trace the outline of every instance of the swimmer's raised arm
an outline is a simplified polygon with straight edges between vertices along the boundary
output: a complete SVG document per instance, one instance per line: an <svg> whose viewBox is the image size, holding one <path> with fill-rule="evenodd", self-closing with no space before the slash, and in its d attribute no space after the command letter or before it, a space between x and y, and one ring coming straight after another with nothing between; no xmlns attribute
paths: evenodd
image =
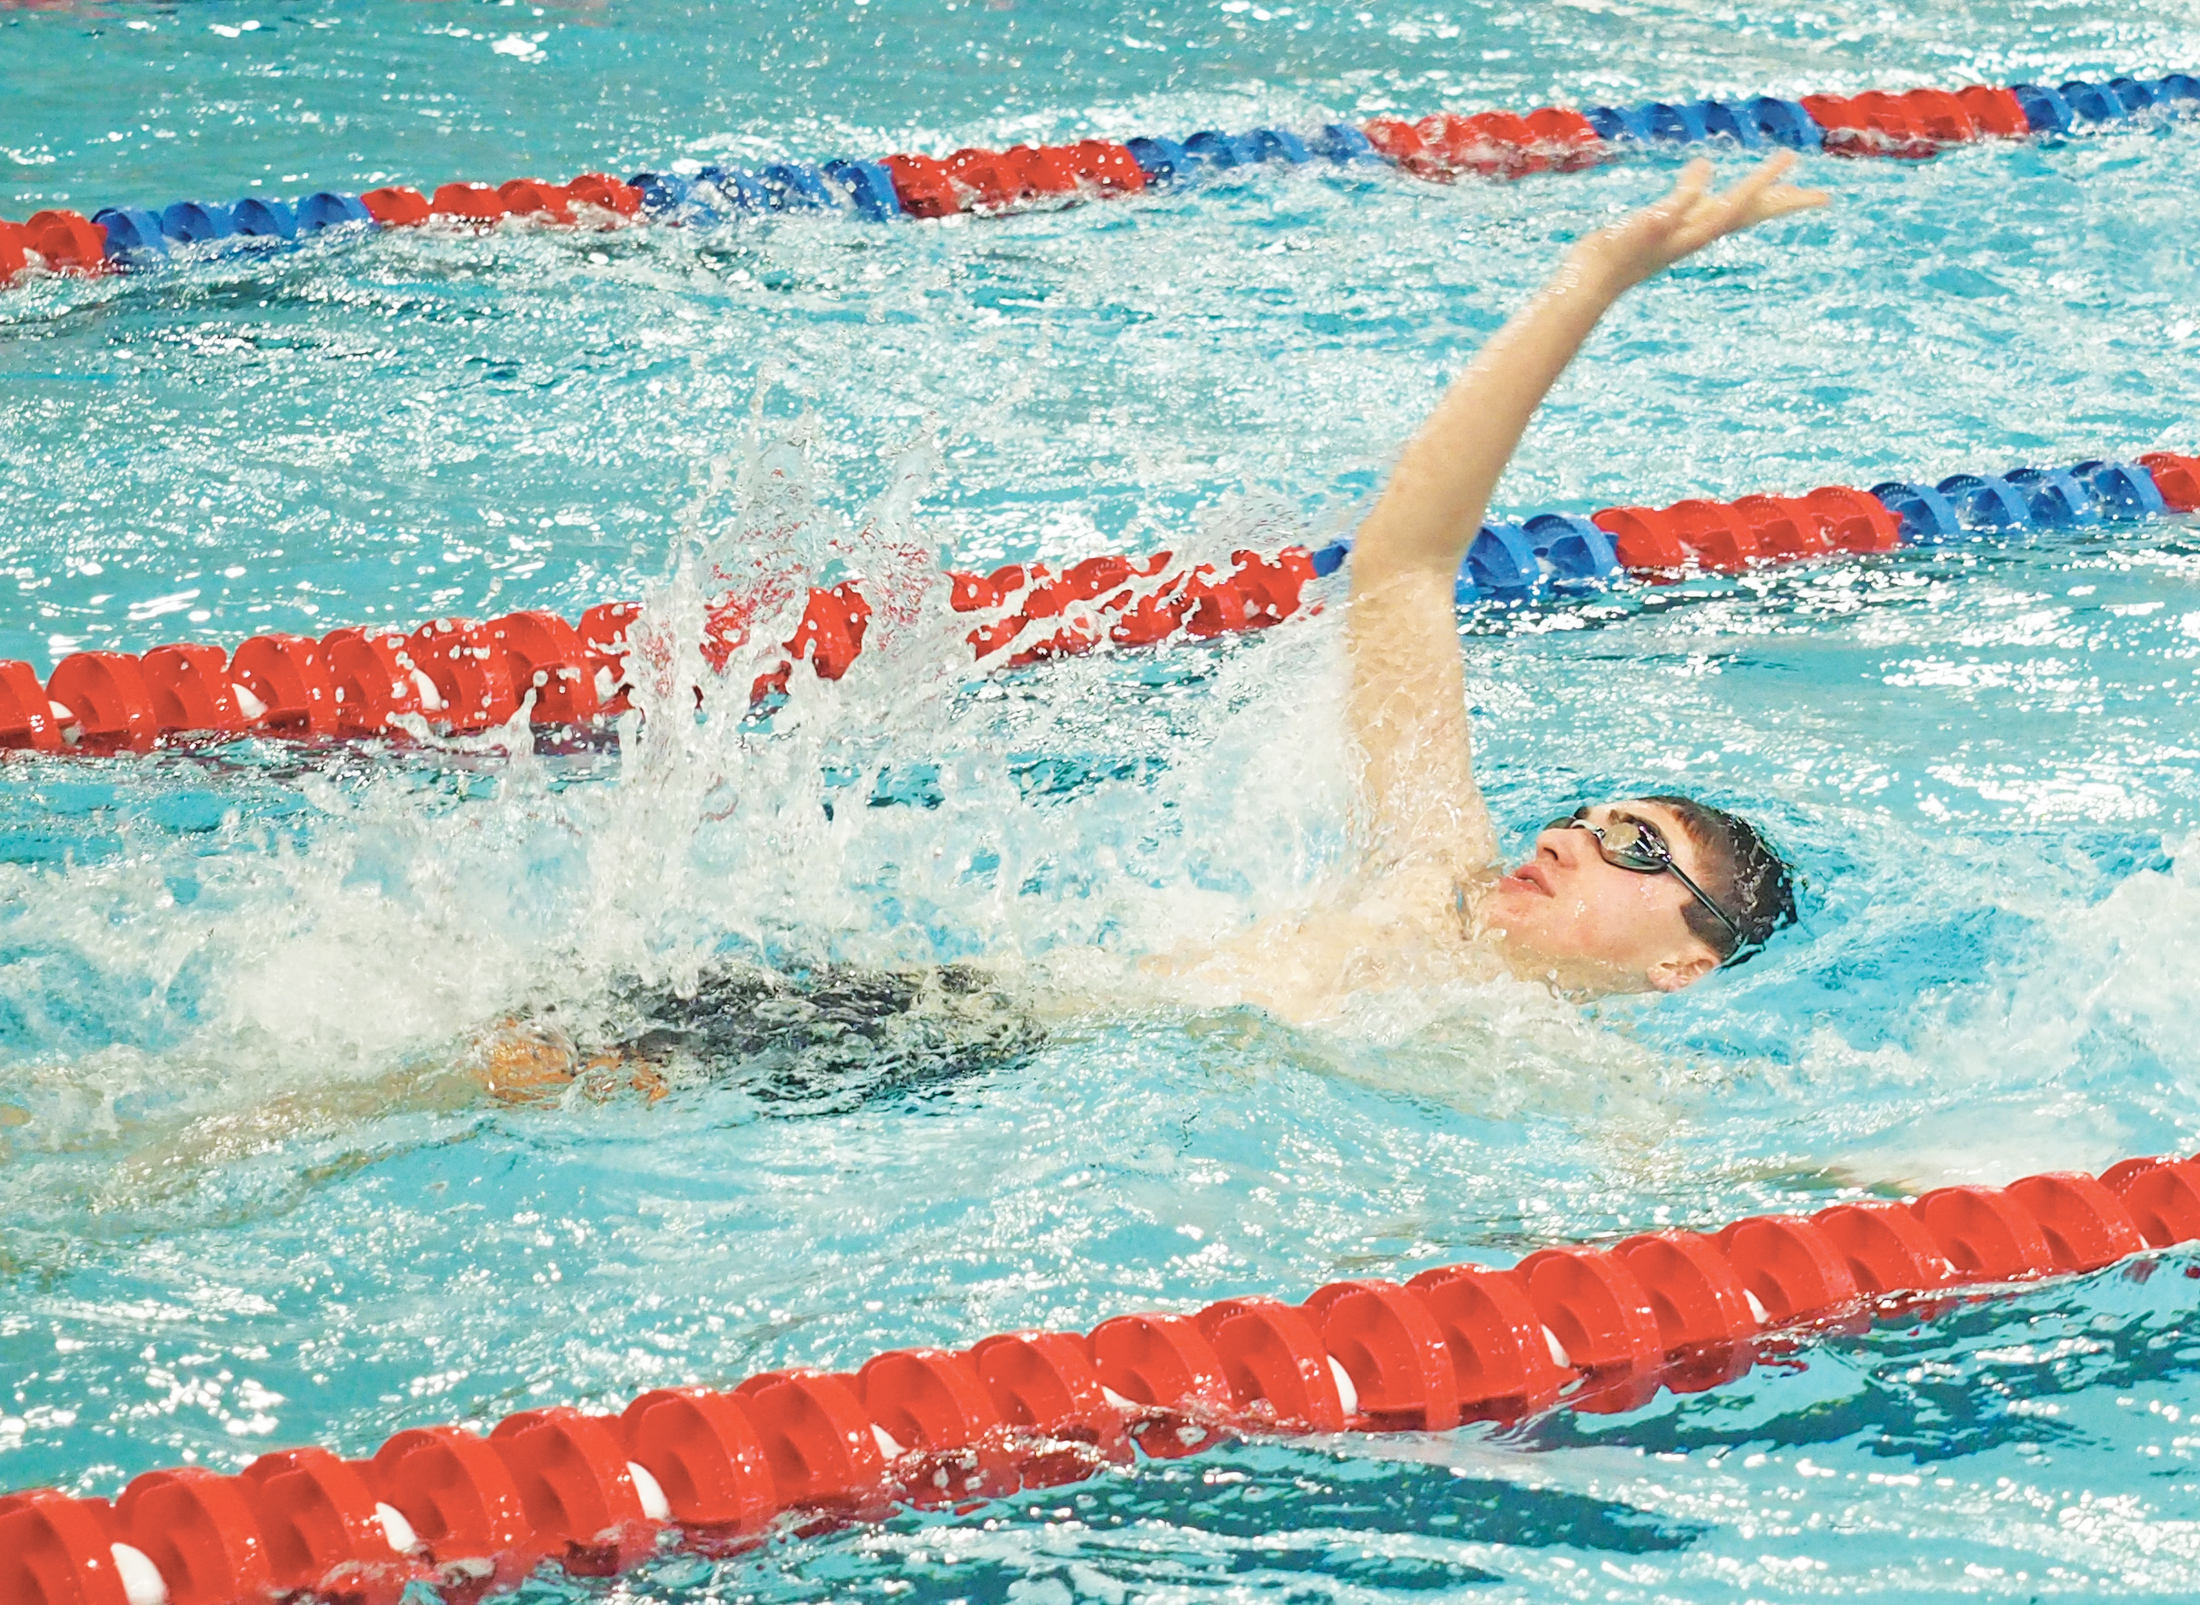
<svg viewBox="0 0 2200 1605"><path fill-rule="evenodd" d="M1358 803L1379 867L1439 869L1455 877L1476 875L1497 863L1495 831L1474 781L1454 604L1454 581L1499 479L1537 406L1607 310L1628 288L1726 235L1827 200L1823 192L1800 190L1779 182L1795 158L1783 151L1723 194L1710 190L1711 163L1690 162L1668 198L1578 242L1541 292L1480 351L1401 454L1384 494L1357 533L1351 557L1349 728L1359 749Z"/></svg>

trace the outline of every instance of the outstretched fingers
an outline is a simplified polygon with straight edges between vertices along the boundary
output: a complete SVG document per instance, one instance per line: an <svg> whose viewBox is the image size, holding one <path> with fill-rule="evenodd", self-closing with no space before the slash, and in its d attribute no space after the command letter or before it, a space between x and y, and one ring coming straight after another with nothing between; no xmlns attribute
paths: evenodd
<svg viewBox="0 0 2200 1605"><path fill-rule="evenodd" d="M1726 235L1747 229L1777 216L1826 204L1829 198L1823 191L1800 189L1780 182L1796 161L1793 152L1781 151L1760 162L1745 178L1721 194L1705 194L1672 241L1682 255L1689 254Z"/></svg>
<svg viewBox="0 0 2200 1605"><path fill-rule="evenodd" d="M1696 157L1685 165L1668 195L1654 210L1666 212L1677 217L1686 215L1708 195L1714 168L1708 158Z"/></svg>
<svg viewBox="0 0 2200 1605"><path fill-rule="evenodd" d="M1664 254L1672 240L1688 231L1708 200L1712 165L1707 159L1696 158L1683 169L1671 191L1666 196L1606 229L1602 236L1630 254L1655 258Z"/></svg>
<svg viewBox="0 0 2200 1605"><path fill-rule="evenodd" d="M1782 181L1798 160L1794 152L1782 150L1767 158L1728 192L1733 215L1745 226L1791 212L1827 204L1830 198L1824 191L1798 188Z"/></svg>
<svg viewBox="0 0 2200 1605"><path fill-rule="evenodd" d="M1774 188L1785 174L1792 169L1797 158L1792 150L1780 150L1763 159L1743 179L1728 190L1727 197L1732 205L1744 211L1754 209Z"/></svg>
<svg viewBox="0 0 2200 1605"><path fill-rule="evenodd" d="M1782 182L1796 158L1784 150L1759 163L1747 176L1723 193L1711 189L1712 164L1702 157L1689 162L1666 197L1595 234L1591 247L1625 283L1636 283L1724 237L1785 214L1827 204L1824 192L1797 188Z"/></svg>

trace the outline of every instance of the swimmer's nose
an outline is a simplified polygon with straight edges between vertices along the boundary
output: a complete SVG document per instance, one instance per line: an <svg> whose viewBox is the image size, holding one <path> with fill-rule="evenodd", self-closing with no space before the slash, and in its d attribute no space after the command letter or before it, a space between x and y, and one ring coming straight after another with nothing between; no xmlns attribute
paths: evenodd
<svg viewBox="0 0 2200 1605"><path fill-rule="evenodd" d="M1587 831L1571 828L1554 828L1542 831L1537 838L1536 851L1537 858L1546 858L1565 867L1578 867L1582 861L1580 855L1586 845L1594 841Z"/></svg>

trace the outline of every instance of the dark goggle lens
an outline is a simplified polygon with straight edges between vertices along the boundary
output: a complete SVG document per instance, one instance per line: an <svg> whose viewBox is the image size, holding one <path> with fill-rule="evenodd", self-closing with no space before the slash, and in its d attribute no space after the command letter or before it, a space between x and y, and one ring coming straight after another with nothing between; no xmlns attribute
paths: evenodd
<svg viewBox="0 0 2200 1605"><path fill-rule="evenodd" d="M1631 820L1616 820L1602 828L1592 827L1582 812L1550 820L1544 829L1550 831L1578 828L1588 830L1598 841L1601 857L1616 866L1643 872L1662 871L1670 865L1670 857L1663 840Z"/></svg>
<svg viewBox="0 0 2200 1605"><path fill-rule="evenodd" d="M1670 860L1663 841L1644 828L1630 821L1616 821L1604 829L1602 841L1603 853L1607 860L1630 869L1659 870L1666 868Z"/></svg>

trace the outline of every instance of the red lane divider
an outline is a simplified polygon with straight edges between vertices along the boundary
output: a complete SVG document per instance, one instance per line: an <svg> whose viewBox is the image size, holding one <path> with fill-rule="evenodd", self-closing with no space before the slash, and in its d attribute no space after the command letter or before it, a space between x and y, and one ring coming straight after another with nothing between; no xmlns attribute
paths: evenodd
<svg viewBox="0 0 2200 1605"><path fill-rule="evenodd" d="M525 704L533 726L586 728L627 711L629 631L641 612L638 602L604 602L571 621L542 610L523 611L485 622L442 617L408 631L391 626L341 627L319 640L280 633L250 638L227 654L213 644L169 643L141 656L93 650L64 657L43 686L28 663L0 661L0 749L89 753L144 752L164 741L268 735L307 740L486 730L510 722ZM1269 628L1310 609L1306 587L1342 557L1291 546L1273 556L1235 550L1228 571L1161 552L1136 561L1113 554L1054 569L1043 563L1008 564L987 574L947 573L949 608L973 620L964 637L976 661L1015 667L1096 650L1140 648L1180 635L1197 640ZM1655 582L1842 554L1885 553L1903 544L1904 517L1873 493L1828 485L1798 497L1746 496L1727 504L1692 498L1661 508L1623 505L1592 514L1626 573ZM789 696L796 664L806 662L819 680L840 680L861 657L873 608L854 582L810 590L782 660L751 683L752 705ZM781 592L730 591L712 600L704 622L704 659L718 672L749 642L755 617ZM2155 452L2128 472L2151 477L2167 509L2200 510L2200 458ZM1876 1244L1872 1265L1900 1263L1901 1244L1861 1219L1843 1227ZM1880 486L1898 501L1914 487Z"/></svg>
<svg viewBox="0 0 2200 1605"><path fill-rule="evenodd" d="M2184 512L2200 510L2200 458L2168 453L2147 453L2138 458L2137 463L2149 472L2168 507L2173 511Z"/></svg>
<svg viewBox="0 0 2200 1605"><path fill-rule="evenodd" d="M2097 1177L2065 1172L1933 1191L1912 1202L1874 1201L1740 1221L1715 1234L1661 1230L1604 1249L1553 1247L1503 1271L1468 1265L1422 1272L1406 1284L1361 1279L1325 1285L1299 1307L1262 1297L1226 1299L1192 1315L1120 1315L1085 1333L1026 1331L985 1338L966 1350L914 1349L880 1354L852 1375L813 1370L766 1372L725 1391L691 1387L647 1393L614 1417L558 1407L520 1411L482 1435L451 1425L404 1430L359 1462L314 1447L274 1451L229 1477L199 1466L145 1473L111 1502L36 1488L0 1497L0 1605L237 1605L302 1592L364 1605L394 1605L413 1582L478 1594L515 1587L545 1559L578 1576L614 1576L670 1543L720 1554L782 1520L800 1533L881 1517L897 1503L946 1508L1082 1479L1135 1456L1180 1457L1236 1435L1445 1430L1467 1419L1514 1419L1554 1404L1607 1413L1744 1375L1766 1339L1791 1349L1808 1328L1862 1330L1878 1304L1895 1313L1922 1295L2100 1269L2134 1253L2200 1239L2200 1159L2126 1160Z"/></svg>

